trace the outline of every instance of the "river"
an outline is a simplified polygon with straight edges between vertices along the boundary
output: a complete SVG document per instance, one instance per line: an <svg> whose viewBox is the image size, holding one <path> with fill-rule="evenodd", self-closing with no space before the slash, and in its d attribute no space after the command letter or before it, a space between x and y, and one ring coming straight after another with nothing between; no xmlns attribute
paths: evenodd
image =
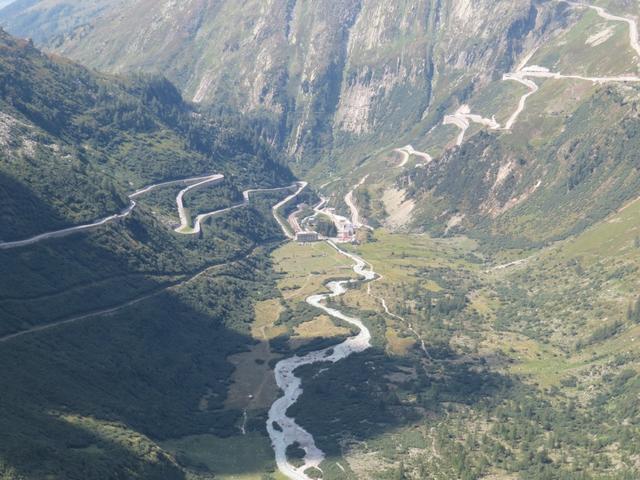
<svg viewBox="0 0 640 480"><path fill-rule="evenodd" d="M363 280L372 281L378 276L363 259L341 249L332 241L326 242L341 254L354 261L353 269L362 279L335 281L326 284L329 292L312 295L305 300L308 304L323 311L330 316L353 325L359 329L358 334L335 346L311 352L303 356L296 355L277 362L275 369L276 381L284 395L274 402L269 411L267 428L274 450L278 468L284 475L293 480L308 480L312 479L304 472L310 468L320 469L320 465L326 456L316 445L312 435L297 424L293 418L287 416L286 412L298 399L303 392L301 377L295 376L295 370L304 365L326 362L334 363L346 358L352 354L367 350L371 345L371 335L369 330L360 319L349 316L336 309L326 306L323 301L345 294L348 286ZM287 447L296 443L306 452L302 466L296 467L289 463L286 456Z"/></svg>

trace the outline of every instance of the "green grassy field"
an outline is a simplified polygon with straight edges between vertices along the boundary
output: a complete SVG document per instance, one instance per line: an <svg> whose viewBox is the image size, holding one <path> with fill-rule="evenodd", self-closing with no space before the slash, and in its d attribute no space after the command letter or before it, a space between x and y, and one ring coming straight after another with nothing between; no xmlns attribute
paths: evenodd
<svg viewBox="0 0 640 480"><path fill-rule="evenodd" d="M250 431L247 435L224 438L209 435L193 436L174 441L164 442L163 447L177 456L184 462L196 469L204 467L215 475L215 479L228 480L262 480L266 472L273 472L273 480L283 480L287 478L274 471L273 451L268 438L263 434Z"/></svg>

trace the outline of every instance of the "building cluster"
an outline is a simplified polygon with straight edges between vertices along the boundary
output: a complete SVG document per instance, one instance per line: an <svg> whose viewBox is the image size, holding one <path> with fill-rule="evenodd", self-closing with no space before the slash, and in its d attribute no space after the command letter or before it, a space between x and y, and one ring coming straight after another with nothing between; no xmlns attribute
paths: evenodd
<svg viewBox="0 0 640 480"><path fill-rule="evenodd" d="M316 242L322 239L321 235L317 232L313 230L313 226L308 218L299 223L297 216L304 209L305 205L299 205L297 210L289 216L288 221L295 233L295 241L302 243L309 243ZM340 242L354 242L356 238L356 228L349 218L336 214L334 208L327 208L321 212L330 218L336 227L337 233L336 241Z"/></svg>
<svg viewBox="0 0 640 480"><path fill-rule="evenodd" d="M338 229L338 240L348 242L354 240L355 236L355 227L351 222L347 221L343 223L339 223L337 227Z"/></svg>

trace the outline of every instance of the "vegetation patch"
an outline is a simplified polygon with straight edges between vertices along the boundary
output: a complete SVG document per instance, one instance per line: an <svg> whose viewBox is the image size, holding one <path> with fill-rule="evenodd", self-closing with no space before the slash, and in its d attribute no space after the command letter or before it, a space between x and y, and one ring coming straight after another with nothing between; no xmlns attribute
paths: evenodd
<svg viewBox="0 0 640 480"><path fill-rule="evenodd" d="M198 472L209 472L215 474L215 478L226 480L260 480L264 478L264 474L275 471L275 463L269 439L263 434L255 432L250 432L245 435L222 438L211 435L204 435L192 436L164 442L162 446L172 453L180 464L189 469Z"/></svg>

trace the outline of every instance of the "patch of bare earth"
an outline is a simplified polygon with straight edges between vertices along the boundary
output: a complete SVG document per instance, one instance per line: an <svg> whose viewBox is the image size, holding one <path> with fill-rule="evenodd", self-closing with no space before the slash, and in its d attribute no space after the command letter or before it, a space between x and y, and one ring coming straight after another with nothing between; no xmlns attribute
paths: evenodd
<svg viewBox="0 0 640 480"><path fill-rule="evenodd" d="M385 209L388 214L388 216L385 221L385 226L391 230L398 230L405 226L411 221L412 213L415 207L415 201L410 199L406 200L406 190L388 189L384 192L382 199Z"/></svg>
<svg viewBox="0 0 640 480"><path fill-rule="evenodd" d="M388 462L381 458L379 454L375 452L368 452L356 447L344 456L351 469L355 474L356 478L361 479L366 479L375 478L383 471L395 465Z"/></svg>

